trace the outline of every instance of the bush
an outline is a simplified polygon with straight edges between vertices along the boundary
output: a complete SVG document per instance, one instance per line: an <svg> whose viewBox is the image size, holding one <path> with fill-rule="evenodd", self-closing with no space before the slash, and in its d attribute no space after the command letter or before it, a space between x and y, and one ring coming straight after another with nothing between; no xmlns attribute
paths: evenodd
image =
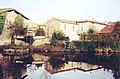
<svg viewBox="0 0 120 79"><path fill-rule="evenodd" d="M93 50L98 47L98 42L93 42L81 41L74 41L72 42L73 44L77 49L90 50L90 51Z"/></svg>
<svg viewBox="0 0 120 79"><path fill-rule="evenodd" d="M55 44L60 41L67 41L65 42L69 41L69 37L65 37L65 35L61 32L55 32L52 34L52 38L50 39L50 43L54 45Z"/></svg>

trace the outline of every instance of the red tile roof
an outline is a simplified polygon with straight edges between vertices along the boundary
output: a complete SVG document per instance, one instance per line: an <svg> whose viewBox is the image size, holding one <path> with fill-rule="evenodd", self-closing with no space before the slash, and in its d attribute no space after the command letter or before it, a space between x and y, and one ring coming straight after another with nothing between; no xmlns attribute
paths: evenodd
<svg viewBox="0 0 120 79"><path fill-rule="evenodd" d="M9 12L13 11L18 14L19 14L26 19L28 20L30 19L26 17L22 14L16 10L11 8L0 8L0 13L7 12Z"/></svg>
<svg viewBox="0 0 120 79"><path fill-rule="evenodd" d="M108 22L107 27L105 27L98 32L101 33L120 33L120 22L119 21L117 22Z"/></svg>
<svg viewBox="0 0 120 79"><path fill-rule="evenodd" d="M114 27L112 26L109 26L105 27L98 32L99 33L112 33L114 31Z"/></svg>

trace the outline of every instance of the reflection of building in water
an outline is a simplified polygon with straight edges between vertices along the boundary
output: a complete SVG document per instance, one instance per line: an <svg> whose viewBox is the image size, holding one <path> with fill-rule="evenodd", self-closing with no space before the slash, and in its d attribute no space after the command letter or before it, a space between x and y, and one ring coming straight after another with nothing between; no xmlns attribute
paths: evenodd
<svg viewBox="0 0 120 79"><path fill-rule="evenodd" d="M42 64L30 65L27 69L27 74L28 76L24 79L54 79L54 77L47 71L43 68L44 66L43 62Z"/></svg>
<svg viewBox="0 0 120 79"><path fill-rule="evenodd" d="M101 66L97 65L87 64L89 63L77 62L68 62L67 64L65 63L66 64L59 66L61 67L55 68L54 69L52 64L51 66L48 62L46 65L46 71L47 69L50 73L54 74L55 73L67 71L72 70L77 70L75 69L80 70L86 72L86 71L90 71L95 70L101 68Z"/></svg>

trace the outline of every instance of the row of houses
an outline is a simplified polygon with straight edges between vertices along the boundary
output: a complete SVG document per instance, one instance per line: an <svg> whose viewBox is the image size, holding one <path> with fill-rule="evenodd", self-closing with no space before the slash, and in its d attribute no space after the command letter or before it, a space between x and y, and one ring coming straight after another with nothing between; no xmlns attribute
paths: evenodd
<svg viewBox="0 0 120 79"><path fill-rule="evenodd" d="M64 33L64 35L69 37L70 41L76 40L80 40L80 34L84 36L86 35L84 34L87 34L89 30L93 30L95 33L100 35L100 34L104 35L102 34L109 34L113 33L112 34L117 32L118 36L117 35L118 39L120 37L119 34L119 28L120 30L119 23L117 27L116 22L99 22L94 20L90 20L86 19L86 20L75 21L67 20L56 18L54 18L54 17L49 20L45 23L40 24L31 22L30 19L25 16L16 10L11 8L3 8L1 9L0 10L0 20L3 17L2 14L5 13L7 14L5 19L4 26L0 25L0 27L4 27L0 30L2 30L2 32L0 36L0 44L2 45L6 43L9 44L11 43L11 36L13 29L10 28L10 26L14 26L11 24L14 24L16 20L16 16L19 20L18 19L18 23L22 23L19 21L21 16L22 19L23 17L23 22L22 20L23 25L21 25L22 27L27 28L26 36L27 35L29 35L35 37L33 38L38 38L35 40L38 40L43 39L39 36L36 37L36 33L37 29L43 28L41 29L43 29L45 33L44 37L42 36L44 39L47 38L51 38L53 33L57 31L60 31ZM20 16L19 18L17 17Z"/></svg>

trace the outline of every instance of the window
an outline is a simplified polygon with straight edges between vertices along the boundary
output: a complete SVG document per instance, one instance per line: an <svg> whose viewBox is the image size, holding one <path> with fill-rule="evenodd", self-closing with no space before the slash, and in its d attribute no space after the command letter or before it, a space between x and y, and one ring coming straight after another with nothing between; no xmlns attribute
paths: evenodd
<svg viewBox="0 0 120 79"><path fill-rule="evenodd" d="M74 30L74 25L73 27L73 32Z"/></svg>
<svg viewBox="0 0 120 79"><path fill-rule="evenodd" d="M66 31L66 24L64 24L64 31Z"/></svg>
<svg viewBox="0 0 120 79"><path fill-rule="evenodd" d="M81 28L81 31L83 31L83 25Z"/></svg>

